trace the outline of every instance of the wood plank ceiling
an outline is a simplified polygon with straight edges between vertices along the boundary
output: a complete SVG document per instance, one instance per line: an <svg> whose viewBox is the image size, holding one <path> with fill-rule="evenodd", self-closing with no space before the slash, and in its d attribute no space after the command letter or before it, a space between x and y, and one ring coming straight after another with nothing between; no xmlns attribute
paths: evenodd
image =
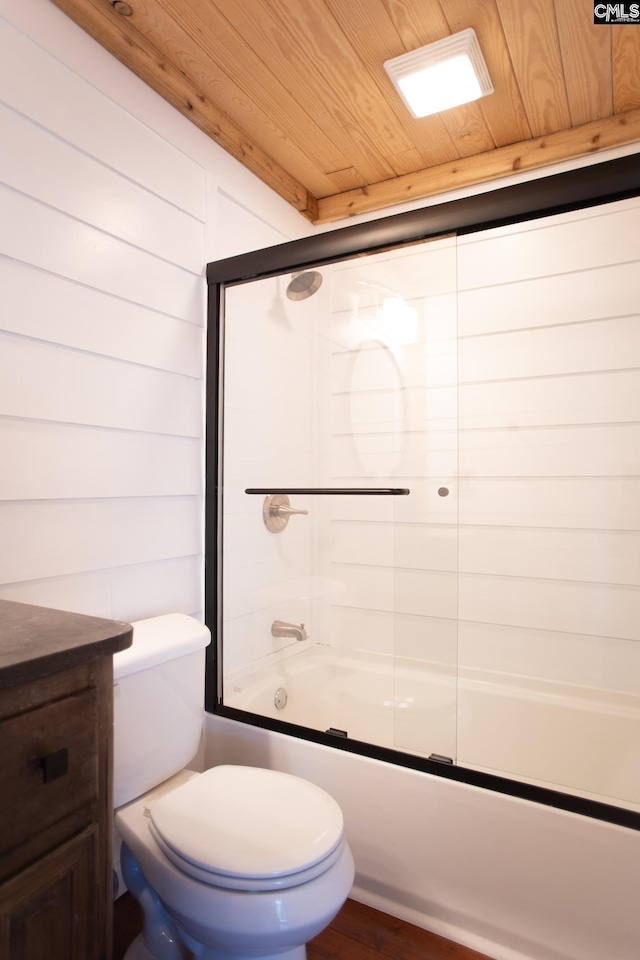
<svg viewBox="0 0 640 960"><path fill-rule="evenodd" d="M105 0L52 0L61 9L162 96L314 223L322 223L502 177L516 170L528 170L640 140L640 25L593 25L593 0ZM469 27L475 28L496 92L480 101L415 121L408 113L383 69L384 61Z"/></svg>

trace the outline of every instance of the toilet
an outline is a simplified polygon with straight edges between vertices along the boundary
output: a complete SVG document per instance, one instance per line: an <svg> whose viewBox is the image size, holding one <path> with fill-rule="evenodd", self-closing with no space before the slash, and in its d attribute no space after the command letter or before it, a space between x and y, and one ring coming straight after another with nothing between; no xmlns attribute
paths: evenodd
<svg viewBox="0 0 640 960"><path fill-rule="evenodd" d="M211 638L204 624L183 614L172 614L135 622L132 647L114 656L114 793L116 838L124 884L142 905L145 928L128 949L125 960L305 960L305 944L326 927L344 904L354 880L354 864L345 836L342 812L333 798L311 782L275 770L224 764L199 773L186 769L199 749L203 718L204 650Z"/></svg>

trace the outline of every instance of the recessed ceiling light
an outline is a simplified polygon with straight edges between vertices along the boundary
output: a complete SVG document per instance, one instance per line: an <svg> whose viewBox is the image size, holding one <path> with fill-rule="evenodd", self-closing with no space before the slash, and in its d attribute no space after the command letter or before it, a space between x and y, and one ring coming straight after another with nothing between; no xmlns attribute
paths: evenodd
<svg viewBox="0 0 640 960"><path fill-rule="evenodd" d="M493 86L474 30L469 28L449 37L385 62L384 66L405 103L414 117L419 118L451 108L480 98L493 92Z"/></svg>

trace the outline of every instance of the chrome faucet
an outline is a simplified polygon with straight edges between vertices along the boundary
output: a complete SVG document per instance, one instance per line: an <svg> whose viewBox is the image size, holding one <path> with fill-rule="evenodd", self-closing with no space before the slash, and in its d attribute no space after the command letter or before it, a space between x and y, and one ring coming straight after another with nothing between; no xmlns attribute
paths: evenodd
<svg viewBox="0 0 640 960"><path fill-rule="evenodd" d="M283 638L292 638L298 641L302 641L307 639L307 634L304 623L296 624L277 620L272 623L271 632L272 636Z"/></svg>

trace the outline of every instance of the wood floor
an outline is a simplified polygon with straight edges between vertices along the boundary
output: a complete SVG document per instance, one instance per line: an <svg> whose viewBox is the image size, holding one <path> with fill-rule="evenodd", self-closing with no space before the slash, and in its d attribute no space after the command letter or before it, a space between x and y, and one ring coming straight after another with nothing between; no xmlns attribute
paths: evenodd
<svg viewBox="0 0 640 960"><path fill-rule="evenodd" d="M349 899L342 910L327 929L310 943L307 948L308 960L488 960L478 953ZM114 947L113 960L122 960L129 944L141 928L140 914L137 902L127 892L114 903Z"/></svg>

